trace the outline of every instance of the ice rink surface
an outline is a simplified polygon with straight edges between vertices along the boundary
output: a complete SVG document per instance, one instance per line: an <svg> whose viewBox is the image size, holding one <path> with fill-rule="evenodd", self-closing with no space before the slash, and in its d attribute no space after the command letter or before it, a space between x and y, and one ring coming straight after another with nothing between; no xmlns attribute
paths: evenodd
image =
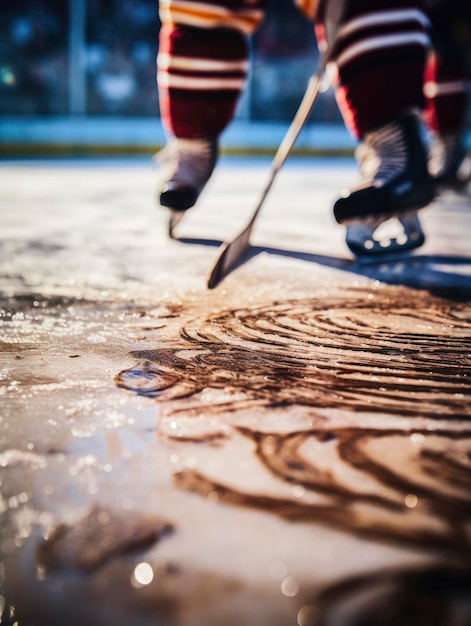
<svg viewBox="0 0 471 626"><path fill-rule="evenodd" d="M167 239L167 214L155 205L155 170L149 161L4 162L0 166L0 280L1 398L0 435L2 624L14 624L13 608L21 626L127 626L468 626L471 622L471 410L470 395L471 297L471 198L447 192L421 213L426 245L409 255L362 263L353 259L344 242L345 230L335 222L330 208L340 189L356 181L356 169L350 160L291 159L281 171L253 231L253 256L213 291L205 286L220 243L245 225L269 176L267 159L224 158L198 204L179 226L177 241Z"/></svg>

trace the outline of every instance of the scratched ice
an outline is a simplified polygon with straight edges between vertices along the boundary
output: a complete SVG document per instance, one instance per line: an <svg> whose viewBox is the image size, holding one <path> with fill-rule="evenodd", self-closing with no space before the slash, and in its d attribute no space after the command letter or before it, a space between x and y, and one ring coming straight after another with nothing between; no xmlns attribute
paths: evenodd
<svg viewBox="0 0 471 626"><path fill-rule="evenodd" d="M22 623L89 625L250 626L347 626L367 620L380 626L393 607L401 626L406 626L412 597L414 625L431 624L438 614L450 626L457 611L470 622L470 391L471 289L468 233L471 226L469 199L448 195L423 213L427 244L411 256L363 264L353 260L344 244L344 233L331 217L330 204L338 189L356 179L352 165L343 161L293 161L284 169L261 214L253 237L254 255L215 291L206 291L205 281L219 242L245 224L266 174L268 161L223 161L199 204L180 225L180 242L166 239L166 215L154 206L154 173L144 164L95 164L28 165L14 164L3 164L0 197L2 267L0 274L0 485L2 606L14 605Z"/></svg>

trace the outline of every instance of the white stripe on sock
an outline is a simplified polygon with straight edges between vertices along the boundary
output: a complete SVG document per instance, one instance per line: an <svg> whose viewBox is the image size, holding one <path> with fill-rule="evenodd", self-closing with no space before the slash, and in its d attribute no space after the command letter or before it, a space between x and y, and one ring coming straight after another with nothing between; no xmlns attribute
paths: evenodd
<svg viewBox="0 0 471 626"><path fill-rule="evenodd" d="M470 89L471 83L468 81L464 80L462 81L457 81L441 82L437 83L432 81L424 83L424 93L426 97L431 98L448 95L464 93L468 93Z"/></svg>
<svg viewBox="0 0 471 626"><path fill-rule="evenodd" d="M218 78L196 77L180 76L171 74L165 72L158 72L157 78L159 86L165 88L173 88L198 91L237 90L242 90L245 85L245 78L228 78L222 77Z"/></svg>
<svg viewBox="0 0 471 626"><path fill-rule="evenodd" d="M373 26L379 26L404 22L414 21L418 22L425 28L430 27L430 22L422 10L416 9L405 9L401 10L390 10L380 11L363 15L346 22L338 31L338 37L343 38L363 28L367 28Z"/></svg>
<svg viewBox="0 0 471 626"><path fill-rule="evenodd" d="M371 51L383 48L406 46L413 44L418 44L424 47L428 47L430 42L429 38L425 33L417 32L393 35L384 35L375 37L371 37L348 46L339 56L336 61L339 67L346 64L354 58Z"/></svg>
<svg viewBox="0 0 471 626"><path fill-rule="evenodd" d="M239 71L248 72L248 61L244 60L236 61L226 61L209 59L195 58L180 56L172 56L166 53L159 53L157 60L157 65L160 70L170 70L174 69L181 70L190 70L196 72L210 72Z"/></svg>
<svg viewBox="0 0 471 626"><path fill-rule="evenodd" d="M228 27L236 29L246 34L250 34L258 27L262 20L264 13L260 8L238 10L234 11L225 7L219 7L201 2L190 2L183 0L160 0L159 13L162 23L167 24L173 23L198 27L203 28L211 28Z"/></svg>

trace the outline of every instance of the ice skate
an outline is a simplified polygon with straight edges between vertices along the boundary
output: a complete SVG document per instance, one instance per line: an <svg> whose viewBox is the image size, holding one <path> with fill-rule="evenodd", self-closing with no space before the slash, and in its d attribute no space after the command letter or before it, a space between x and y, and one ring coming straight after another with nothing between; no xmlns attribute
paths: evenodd
<svg viewBox="0 0 471 626"><path fill-rule="evenodd" d="M409 213L401 215L396 218L390 218L386 220L372 218L363 222L358 222L347 225L346 241L349 248L355 256L362 257L384 255L388 253L394 253L411 250L424 244L425 238L416 210Z"/></svg>
<svg viewBox="0 0 471 626"><path fill-rule="evenodd" d="M346 190L334 205L334 213L336 220L347 227L346 242L351 251L357 256L375 256L411 250L423 244L425 239L417 214L418 210L428 205L434 199L433 184L427 169L427 159L425 147L422 140L420 123L417 115L409 113L394 121L364 135L362 145L358 148L355 155L360 165L362 180L360 184L352 190Z"/></svg>
<svg viewBox="0 0 471 626"><path fill-rule="evenodd" d="M430 146L429 171L436 185L438 191L447 189L451 189L459 193L464 193L469 186L471 179L471 155L467 154L464 139L464 134L458 132L433 137Z"/></svg>
<svg viewBox="0 0 471 626"><path fill-rule="evenodd" d="M159 191L160 205L169 209L169 236L173 237L175 228L182 218L185 212L194 205L213 171L218 157L218 147L217 140L211 139L183 139L172 137L162 151L157 154L156 158L162 169L161 173Z"/></svg>

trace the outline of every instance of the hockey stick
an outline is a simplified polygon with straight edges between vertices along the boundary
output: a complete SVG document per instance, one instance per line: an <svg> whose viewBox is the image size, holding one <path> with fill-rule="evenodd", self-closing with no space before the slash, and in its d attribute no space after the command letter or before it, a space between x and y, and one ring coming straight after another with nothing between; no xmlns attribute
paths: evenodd
<svg viewBox="0 0 471 626"><path fill-rule="evenodd" d="M276 152L271 165L271 174L250 220L243 230L233 239L223 244L222 248L210 274L207 285L209 289L216 287L228 274L242 263L250 248L250 236L256 219L278 173L288 156L314 105L321 90L322 80L328 63L330 59L330 54L325 53L321 55L318 67L315 73L310 79L305 93L293 120Z"/></svg>

